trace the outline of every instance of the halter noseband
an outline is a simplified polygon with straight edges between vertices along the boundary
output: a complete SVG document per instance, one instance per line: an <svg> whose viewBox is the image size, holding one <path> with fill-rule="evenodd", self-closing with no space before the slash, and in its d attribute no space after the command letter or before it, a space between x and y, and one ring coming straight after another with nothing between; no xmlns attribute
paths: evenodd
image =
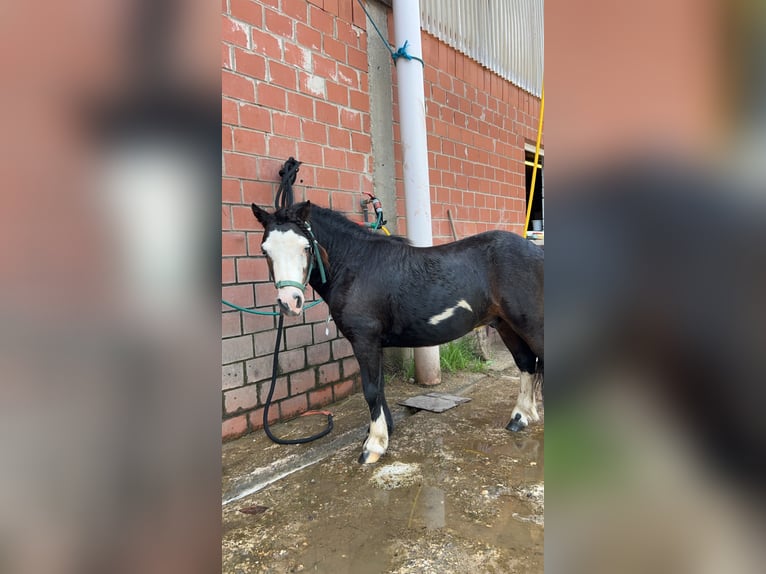
<svg viewBox="0 0 766 574"><path fill-rule="evenodd" d="M326 283L326 274L323 261L322 261L318 243L308 222L302 222L297 224L299 229L304 232L305 237L309 240L310 252L307 272L303 283L289 280L277 281L275 285L277 289L288 286L297 288L303 292L308 284L314 267L314 262L316 259L316 264L319 270L322 283Z"/></svg>

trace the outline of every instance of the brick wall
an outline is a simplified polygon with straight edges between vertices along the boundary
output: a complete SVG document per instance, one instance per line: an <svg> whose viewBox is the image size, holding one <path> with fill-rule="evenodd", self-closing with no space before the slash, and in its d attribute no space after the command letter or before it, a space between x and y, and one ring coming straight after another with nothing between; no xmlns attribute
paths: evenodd
<svg viewBox="0 0 766 574"><path fill-rule="evenodd" d="M272 308L276 294L259 248L262 232L249 207L251 201L263 206L273 206L280 166L291 155L303 162L295 190L297 201L305 199L347 213L352 219L361 220L361 192L373 192L367 54L367 42L380 39L366 34L364 13L353 0L222 0L222 141L223 159L222 250L223 298L242 306ZM540 102L431 36L423 34L428 125L435 243L452 238L445 209L450 208L460 236L498 227L519 232L524 218L524 141L534 141ZM289 418L309 408L325 405L359 389L359 370L348 342L337 333L334 323L326 324L327 308L322 303L297 318L285 318L287 349L280 356L280 371L271 412L272 419ZM275 318L245 314L222 307L222 385L223 437L234 437L262 426L263 404L269 388L275 333ZM397 105L395 101L393 129L397 162L397 222L402 233L405 229Z"/></svg>

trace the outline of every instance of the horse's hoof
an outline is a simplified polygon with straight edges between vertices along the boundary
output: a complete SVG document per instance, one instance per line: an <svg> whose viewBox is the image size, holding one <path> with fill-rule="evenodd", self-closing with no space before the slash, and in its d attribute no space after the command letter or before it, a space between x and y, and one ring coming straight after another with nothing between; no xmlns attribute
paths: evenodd
<svg viewBox="0 0 766 574"><path fill-rule="evenodd" d="M514 418L510 421L506 427L507 430L514 432L518 432L524 429L527 426L522 421L520 413L517 413Z"/></svg>
<svg viewBox="0 0 766 574"><path fill-rule="evenodd" d="M360 456L358 460L359 464L375 464L380 458L382 454L370 451L363 451Z"/></svg>

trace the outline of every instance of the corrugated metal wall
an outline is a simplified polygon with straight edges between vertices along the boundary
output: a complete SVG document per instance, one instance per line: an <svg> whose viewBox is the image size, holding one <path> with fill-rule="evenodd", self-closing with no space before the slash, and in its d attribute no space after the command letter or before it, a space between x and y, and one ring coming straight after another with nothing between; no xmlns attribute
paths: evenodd
<svg viewBox="0 0 766 574"><path fill-rule="evenodd" d="M511 82L539 97L541 93L543 73L543 49L544 45L543 0L420 0L422 28Z"/></svg>

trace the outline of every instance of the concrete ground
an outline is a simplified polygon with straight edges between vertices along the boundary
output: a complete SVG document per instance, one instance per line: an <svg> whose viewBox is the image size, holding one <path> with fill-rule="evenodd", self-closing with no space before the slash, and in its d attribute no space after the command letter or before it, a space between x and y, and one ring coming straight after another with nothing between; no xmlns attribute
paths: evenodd
<svg viewBox="0 0 766 574"><path fill-rule="evenodd" d="M262 573L325 572L334 574L543 572L543 506L544 494L543 421L516 435L505 430L518 390L518 372L507 350L495 346L488 373L445 374L442 385L425 389L396 379L387 382L386 395L397 424L386 455L375 465L363 466L356 463L369 421L367 407L361 393L328 407L335 414L335 429L328 436L307 445L276 446L261 431L223 445L223 573ZM440 414L398 407L397 400L434 391L466 396L473 400ZM312 434L324 426L326 417L305 417L272 427L277 436L292 438Z"/></svg>

